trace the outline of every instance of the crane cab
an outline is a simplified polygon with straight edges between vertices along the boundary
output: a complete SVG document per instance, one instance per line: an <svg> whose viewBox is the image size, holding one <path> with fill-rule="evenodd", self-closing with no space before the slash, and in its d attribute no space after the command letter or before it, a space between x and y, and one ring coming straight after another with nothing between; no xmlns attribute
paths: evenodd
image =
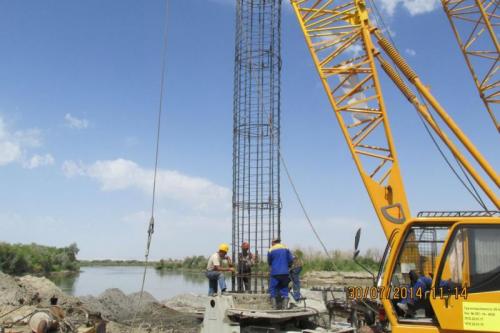
<svg viewBox="0 0 500 333"><path fill-rule="evenodd" d="M471 212L421 213L414 219L395 230L389 239L377 280L377 293L364 293L370 297L376 294L385 311L386 318L393 332L500 332L500 218L497 212Z"/></svg>

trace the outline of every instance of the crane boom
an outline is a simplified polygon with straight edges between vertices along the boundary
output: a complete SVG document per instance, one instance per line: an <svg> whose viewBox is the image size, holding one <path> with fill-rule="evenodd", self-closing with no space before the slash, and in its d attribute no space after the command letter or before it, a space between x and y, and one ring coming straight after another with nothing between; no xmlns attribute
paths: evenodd
<svg viewBox="0 0 500 333"><path fill-rule="evenodd" d="M370 303L365 294L361 305L355 301L354 307L365 313L365 319L371 318L378 310L385 314L375 326L394 333L423 332L470 332L472 327L482 332L497 331L484 320L480 327L470 325L470 319L466 315L466 307L476 304L487 307L497 304L499 295L498 263L500 224L497 211L489 211L481 198L476 198L486 211L479 212L433 212L415 217L410 216L401 175L377 71L378 65L414 107L423 120L443 142L457 161L489 198L496 208L500 208L500 201L496 192L500 184L500 179L496 171L463 132L397 50L370 21L365 0L291 0L296 15L324 88L388 241L387 247L381 264L377 286L389 291L387 297L382 297L381 303ZM405 310L404 304L394 291L415 283L411 277L416 275L427 280L426 284L437 290L447 288L447 297L415 300L425 307L425 313L416 314L414 309ZM470 293L462 299L450 298L452 285L462 292L470 287ZM358 253L359 232L355 241L355 258ZM484 255L496 258L488 261L482 259ZM473 157L477 165L470 163L467 157Z"/></svg>
<svg viewBox="0 0 500 333"><path fill-rule="evenodd" d="M500 179L497 173L434 97L416 74L397 51L369 21L368 11L364 0L292 0L292 4L323 85L347 143L384 231L387 237L410 217L408 205L381 89L375 60L379 61L384 70L457 159L481 188L498 210L500 201L496 193L445 132L430 112L431 110L441 119L467 152L476 160L482 170L496 187L500 187ZM383 58L380 51L376 49L372 40L372 35L387 55L424 100L420 101L397 73Z"/></svg>
<svg viewBox="0 0 500 333"><path fill-rule="evenodd" d="M496 128L500 133L500 117L499 113L500 93L500 78L498 74L500 54L500 48L495 30L500 24L500 18L496 12L500 4L500 0L441 0L442 5L452 27L454 33L480 96Z"/></svg>
<svg viewBox="0 0 500 333"><path fill-rule="evenodd" d="M294 0L292 4L303 32L312 57L351 153L387 238L393 230L406 221L410 214L399 166L380 85L377 69L374 62L373 47L367 9L361 0L337 0L334 5L332 0L304 1Z"/></svg>

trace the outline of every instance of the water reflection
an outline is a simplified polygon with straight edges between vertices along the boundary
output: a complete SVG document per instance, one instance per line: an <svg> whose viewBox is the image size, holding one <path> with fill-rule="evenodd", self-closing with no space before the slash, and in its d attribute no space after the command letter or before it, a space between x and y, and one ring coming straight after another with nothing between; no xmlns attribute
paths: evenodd
<svg viewBox="0 0 500 333"><path fill-rule="evenodd" d="M75 291L74 288L77 279L80 274L81 273L78 272L74 273L55 273L48 276L47 277L59 287L63 292L73 295Z"/></svg>
<svg viewBox="0 0 500 333"><path fill-rule="evenodd" d="M162 277L171 276L175 276L182 275L186 282L194 283L196 284L200 283L204 283L206 282L206 278L204 274L204 272L193 272L177 271L162 269L164 270L155 270L156 274L157 274Z"/></svg>
<svg viewBox="0 0 500 333"><path fill-rule="evenodd" d="M80 273L69 275L54 275L49 277L53 282L65 292L72 295L79 296L91 295L97 296L109 288L118 288L127 294L139 291L142 279L143 267L117 266L106 266L104 267L82 267ZM185 272L166 270L157 270L153 268L148 268L146 277L145 290L150 293L160 301L184 293L191 293L202 294L206 293L207 283L205 276L202 272Z"/></svg>

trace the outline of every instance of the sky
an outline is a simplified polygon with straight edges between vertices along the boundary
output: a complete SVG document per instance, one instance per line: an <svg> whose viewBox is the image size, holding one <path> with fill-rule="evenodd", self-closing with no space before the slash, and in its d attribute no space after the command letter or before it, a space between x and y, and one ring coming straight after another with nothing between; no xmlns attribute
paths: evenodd
<svg viewBox="0 0 500 333"><path fill-rule="evenodd" d="M165 19L165 2L161 0L87 0L0 1L0 241L64 246L77 242L81 259L143 259L150 214L157 114L159 101L162 36ZM168 37L164 108L160 147L156 226L151 247L151 259L180 258L190 255L210 255L221 242L229 242L231 235L232 123L235 6L233 0L170 0L168 12ZM363 228L361 250L385 247L385 239L322 88L293 12L285 0L282 17L282 152L309 214L328 248L351 250L356 229ZM394 41L412 66L464 131L496 168L500 162L498 137L478 96L443 11L436 0L380 0L379 5ZM386 78L382 78L383 91L412 214L422 210L450 210L479 208L457 181L437 153L413 109ZM287 180L284 176L281 181L283 209L282 220L283 242L292 247L319 250L319 245L309 228Z"/></svg>

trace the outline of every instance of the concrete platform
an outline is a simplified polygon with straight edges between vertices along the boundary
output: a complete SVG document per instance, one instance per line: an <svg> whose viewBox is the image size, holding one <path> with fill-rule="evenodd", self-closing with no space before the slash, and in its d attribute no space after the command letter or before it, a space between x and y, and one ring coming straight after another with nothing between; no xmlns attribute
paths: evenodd
<svg viewBox="0 0 500 333"><path fill-rule="evenodd" d="M346 324L333 327L328 329L320 327L316 324L319 313L317 310L306 307L297 307L286 310L276 310L272 309L268 294L230 294L211 297L207 301L201 333L257 333L264 332L287 333L302 332L300 333L339 332L353 332L354 330Z"/></svg>

